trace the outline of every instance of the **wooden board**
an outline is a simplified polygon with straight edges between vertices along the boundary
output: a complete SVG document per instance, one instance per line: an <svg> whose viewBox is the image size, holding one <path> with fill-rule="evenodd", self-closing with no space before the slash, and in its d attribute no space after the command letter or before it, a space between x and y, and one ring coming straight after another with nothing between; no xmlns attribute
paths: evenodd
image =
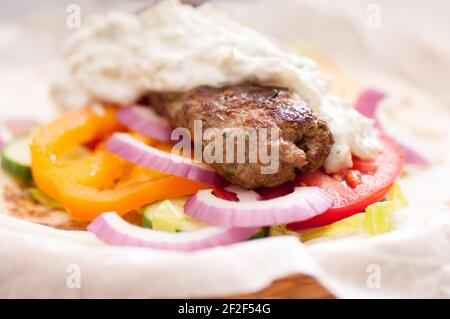
<svg viewBox="0 0 450 319"><path fill-rule="evenodd" d="M269 287L255 293L231 296L227 298L292 298L290 299L299 298L312 298L329 299L335 297L312 277L301 274L298 274L290 276L274 281Z"/></svg>

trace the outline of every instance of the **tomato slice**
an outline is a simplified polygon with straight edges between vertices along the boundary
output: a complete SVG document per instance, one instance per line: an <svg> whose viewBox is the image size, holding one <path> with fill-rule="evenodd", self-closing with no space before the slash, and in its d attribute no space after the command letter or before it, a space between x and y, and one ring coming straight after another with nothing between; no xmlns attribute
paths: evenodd
<svg viewBox="0 0 450 319"><path fill-rule="evenodd" d="M322 226L330 224L353 215L364 211L367 206L376 202L384 198L396 178L400 175L404 161L403 154L399 146L392 140L384 135L380 135L381 149L379 156L373 161L367 161L355 159L352 171L357 170L361 175L359 183L350 186L345 183L345 176L342 181L320 171L300 174L297 179L297 183L301 185L314 186L318 186L335 197L333 205L328 211L311 219L305 221L289 224L288 227L295 230Z"/></svg>

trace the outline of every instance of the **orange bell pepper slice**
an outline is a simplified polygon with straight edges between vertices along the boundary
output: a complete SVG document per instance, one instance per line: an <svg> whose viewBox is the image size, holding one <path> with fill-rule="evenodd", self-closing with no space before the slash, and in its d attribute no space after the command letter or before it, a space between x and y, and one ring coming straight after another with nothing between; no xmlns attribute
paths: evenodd
<svg viewBox="0 0 450 319"><path fill-rule="evenodd" d="M63 116L51 123L37 128L31 137L30 147L32 162L32 170L33 178L38 188L60 202L74 218L85 221L89 221L94 219L103 212L112 211L123 214L155 201L192 194L201 189L210 187L208 185L149 170L132 164L120 158L104 149L101 142L94 151L85 157L74 160L63 160L64 154L76 147L85 143L107 137L113 132L124 129L116 120L114 107L88 107Z"/></svg>

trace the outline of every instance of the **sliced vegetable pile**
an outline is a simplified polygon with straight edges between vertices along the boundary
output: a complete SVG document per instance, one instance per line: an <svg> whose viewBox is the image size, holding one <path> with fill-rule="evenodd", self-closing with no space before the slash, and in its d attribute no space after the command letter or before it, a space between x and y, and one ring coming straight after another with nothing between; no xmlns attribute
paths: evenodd
<svg viewBox="0 0 450 319"><path fill-rule="evenodd" d="M304 241L322 237L333 237L340 234L376 234L390 230L391 214L407 205L397 185L393 186L403 167L403 156L401 148L389 138L380 133L381 149L379 156L372 162L353 158L353 167L331 175L320 171L299 174L295 181L273 188L262 188L251 191L227 185L222 178L207 166L196 164L189 158L170 153L170 128L165 120L147 108L136 106L123 109L96 106L82 109L65 115L48 124L39 127L28 137L10 133L2 152L2 167L12 175L35 185L29 189L31 196L38 202L53 208L64 207L75 219L92 222L87 229L108 244L186 251L235 243L251 238L260 238L278 234L290 234L295 229ZM364 113L373 117L378 103L384 96L376 91L368 91L359 98L358 107ZM142 219L140 225L135 225L120 217L130 212L137 212ZM20 135L32 127L31 123ZM387 196L387 201L378 202Z"/></svg>
<svg viewBox="0 0 450 319"><path fill-rule="evenodd" d="M390 231L393 226L392 218L394 213L408 206L406 199L402 195L399 185L395 184L389 192L386 201L378 202L370 205L366 208L364 213L359 213L355 215L337 222L321 227L300 231L300 236L303 241L307 241L319 238L330 237L341 237L345 236L366 234L371 236L381 234Z"/></svg>
<svg viewBox="0 0 450 319"><path fill-rule="evenodd" d="M101 109L97 108L86 108L66 115L47 125L41 126L32 134L30 146L32 159L32 166L33 178L38 188L62 204L73 217L86 221L91 221L103 212L114 211L121 215L155 201L192 194L208 185L173 176L169 176L159 172L151 171L125 161L106 150L104 146L104 140L112 133L124 129L117 121L115 109L106 107ZM93 141L99 141L91 153L81 159L71 160L64 159L64 155L73 148Z"/></svg>
<svg viewBox="0 0 450 319"><path fill-rule="evenodd" d="M324 226L363 211L369 205L379 201L384 198L393 184L400 174L403 166L403 156L401 151L397 144L396 144L386 136L380 135L381 147L381 152L377 158L373 161L363 161L354 157L354 168L330 176L321 171L301 174L296 178L299 185L316 186L324 190L335 198L335 200L331 208L325 213L302 222L298 222L288 225L290 229L301 229Z"/></svg>

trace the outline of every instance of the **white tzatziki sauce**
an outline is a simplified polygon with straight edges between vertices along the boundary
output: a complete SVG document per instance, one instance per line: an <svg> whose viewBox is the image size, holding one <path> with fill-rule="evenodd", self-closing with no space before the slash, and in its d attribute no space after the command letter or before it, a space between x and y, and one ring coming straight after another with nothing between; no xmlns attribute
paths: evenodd
<svg viewBox="0 0 450 319"><path fill-rule="evenodd" d="M251 28L240 24L208 3L195 8L181 4L176 0L166 0L149 7L137 14L120 12L113 12L106 15L92 17L68 39L65 48L65 57L74 80L94 99L125 105L132 103L149 91L184 91L203 85L218 87L248 82L289 88L299 94L320 117L327 121L336 141L330 155L325 163L325 168L329 173L352 166L351 153L365 159L377 156L378 142L372 121L362 116L346 102L327 94L330 79L320 72L315 62L308 58L285 51L268 38Z"/></svg>

